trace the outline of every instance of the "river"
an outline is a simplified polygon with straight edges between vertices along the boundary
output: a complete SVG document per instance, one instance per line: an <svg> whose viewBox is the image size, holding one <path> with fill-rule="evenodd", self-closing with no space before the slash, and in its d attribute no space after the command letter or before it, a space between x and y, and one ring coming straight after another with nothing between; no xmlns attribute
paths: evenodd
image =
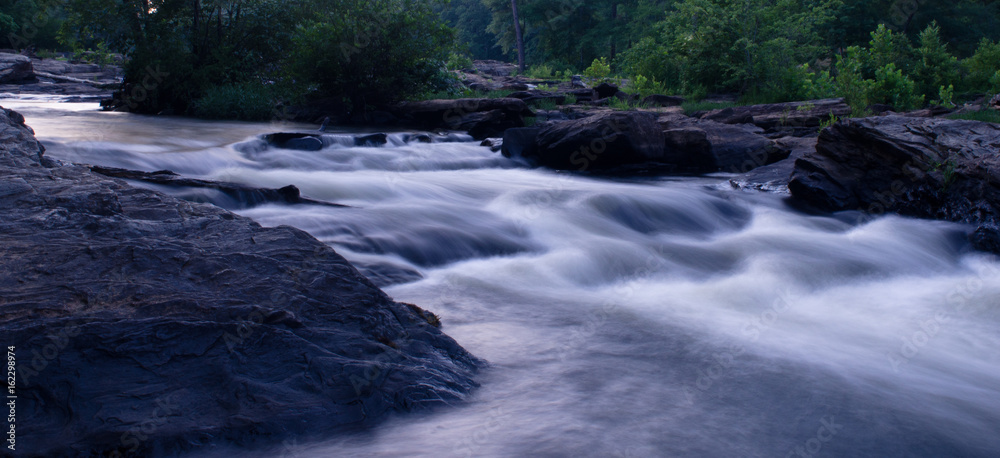
<svg viewBox="0 0 1000 458"><path fill-rule="evenodd" d="M1000 263L993 257L968 250L962 225L897 217L859 218L860 214L808 215L787 206L784 195L732 190L725 175L676 178L608 179L529 168L455 134L436 143L404 142L404 134L392 134L384 147L355 147L331 133L322 152L265 149L255 136L268 132L316 128L309 126L204 121L96 112L96 105L22 99L0 99L2 105L22 112L54 159L150 171L169 169L187 176L276 188L294 183L308 197L345 204L351 208L275 205L247 208L207 191L163 189L169 193L230 208L267 226L288 225L301 228L334 247L397 300L417 304L442 316L444 331L491 365L478 378L482 385L465 403L416 414L396 415L364 434L286 443L251 456L597 456L602 457L701 456L998 456L1000 452ZM225 456L219 449L198 452L206 456Z"/></svg>

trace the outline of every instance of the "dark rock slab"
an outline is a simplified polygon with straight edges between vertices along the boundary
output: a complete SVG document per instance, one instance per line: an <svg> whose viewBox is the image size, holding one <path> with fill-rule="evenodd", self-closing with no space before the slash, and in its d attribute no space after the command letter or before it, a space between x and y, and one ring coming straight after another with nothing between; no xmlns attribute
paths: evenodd
<svg viewBox="0 0 1000 458"><path fill-rule="evenodd" d="M247 208L269 203L302 204L345 208L348 206L327 202L319 201L302 197L300 191L296 186L292 185L277 189L258 188L236 183L220 182L182 177L171 171L146 172L98 166L88 166L92 171L101 175L116 178L140 181L165 186L211 189L217 190L241 203L241 208Z"/></svg>
<svg viewBox="0 0 1000 458"><path fill-rule="evenodd" d="M533 117L534 114L523 100L512 98L489 99L480 98L478 99L433 100L405 103L396 107L396 114L406 124L420 129L433 130L445 129L467 131L478 140L501 135L503 131L509 128L525 126L523 117Z"/></svg>
<svg viewBox="0 0 1000 458"><path fill-rule="evenodd" d="M761 166L768 165L785 159L789 156L790 150L763 136L763 131L753 126L731 125L672 113L660 117L658 121L664 131L665 147L667 163L674 164L683 172L694 173L709 173L713 172L744 173Z"/></svg>
<svg viewBox="0 0 1000 458"><path fill-rule="evenodd" d="M324 148L324 144L321 133L304 133L286 132L280 133L267 134L262 137L269 145L280 148L304 151L319 151Z"/></svg>
<svg viewBox="0 0 1000 458"><path fill-rule="evenodd" d="M594 90L597 96L597 99L605 99L614 96L621 91L618 86L605 82L595 87Z"/></svg>
<svg viewBox="0 0 1000 458"><path fill-rule="evenodd" d="M542 129L537 127L532 127L528 128L517 128L505 130L501 145L501 152L503 156L510 158L533 158L537 156L537 138Z"/></svg>
<svg viewBox="0 0 1000 458"><path fill-rule="evenodd" d="M506 97L520 99L529 104L535 102L550 101L558 105L562 105L565 104L566 98L566 94L546 91L532 90L528 91L520 91L511 93Z"/></svg>
<svg viewBox="0 0 1000 458"><path fill-rule="evenodd" d="M472 376L482 364L439 330L440 320L418 307L394 302L333 250L306 233L290 227L267 228L211 205L189 203L96 174L86 167L57 164L44 159L43 150L17 113L0 111L0 317L0 332L18 353L18 447L38 456L173 456L191 448L220 443L246 445L258 440L279 443L298 435L331 434L372 424L389 412L411 410L458 401L475 386Z"/></svg>
<svg viewBox="0 0 1000 458"><path fill-rule="evenodd" d="M734 107L710 111L700 116L701 119L714 121L726 124L753 124L763 129L767 132L776 132L801 136L814 135L817 131L819 126L830 119L831 114L838 118L849 116L852 110L843 99L838 98L786 103L766 104Z"/></svg>
<svg viewBox="0 0 1000 458"><path fill-rule="evenodd" d="M759 167L730 179L731 184L735 189L788 193L788 185L795 167L795 161L799 158L816 151L817 137L786 137L774 141L783 149L790 151L789 157L774 163Z"/></svg>
<svg viewBox="0 0 1000 458"><path fill-rule="evenodd" d="M0 84L16 84L36 81L36 76L33 69L31 58L23 55L4 53L0 53Z"/></svg>
<svg viewBox="0 0 1000 458"><path fill-rule="evenodd" d="M600 171L622 166L657 162L662 160L664 149L663 135L654 114L639 112L603 112L587 118L553 124L539 131L536 140L536 149L522 152L522 156L539 165L559 169L583 171ZM508 140L505 135L505 147Z"/></svg>
<svg viewBox="0 0 1000 458"><path fill-rule="evenodd" d="M1000 125L984 122L895 116L843 120L820 134L815 152L797 160L789 187L794 197L826 211L858 210L873 214L891 213L969 223L984 226L979 238L987 249L991 239L985 235L1000 224Z"/></svg>

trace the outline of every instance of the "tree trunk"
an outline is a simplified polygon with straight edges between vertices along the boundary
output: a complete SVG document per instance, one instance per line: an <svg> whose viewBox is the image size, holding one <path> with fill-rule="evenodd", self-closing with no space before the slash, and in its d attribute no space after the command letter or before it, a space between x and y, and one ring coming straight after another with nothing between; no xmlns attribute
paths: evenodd
<svg viewBox="0 0 1000 458"><path fill-rule="evenodd" d="M617 47L617 41L616 41L618 32L617 28L618 16L618 4L616 0L612 7L611 19L612 21L612 30L610 55L610 59L613 63L616 57Z"/></svg>
<svg viewBox="0 0 1000 458"><path fill-rule="evenodd" d="M525 61L524 44L522 31L520 23L516 0L511 0L511 5L515 30L517 48L518 52L518 66L520 74L524 74L526 70Z"/></svg>

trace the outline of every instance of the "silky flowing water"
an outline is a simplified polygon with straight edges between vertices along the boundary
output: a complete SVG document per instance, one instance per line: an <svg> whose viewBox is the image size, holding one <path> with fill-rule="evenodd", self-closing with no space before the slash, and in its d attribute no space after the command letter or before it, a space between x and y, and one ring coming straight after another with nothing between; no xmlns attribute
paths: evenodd
<svg viewBox="0 0 1000 458"><path fill-rule="evenodd" d="M95 112L96 104L66 104L46 100L6 99L1 104L21 111L55 159L149 171L168 169L186 176L276 188L294 183L307 197L345 204L351 208L279 205L242 208L239 203L204 190L162 188L163 192L228 207L267 226L288 225L301 228L334 247L397 300L418 304L442 316L444 331L491 366L478 376L482 386L463 403L427 412L398 415L362 434L293 442L254 452L261 456L719 456L997 456L1000 452L1000 265L994 257L968 250L962 225L889 216L870 219L857 214L808 215L786 205L786 196L732 190L727 176L626 179L591 177L532 168L505 158L463 136L437 137L434 143L407 142L405 133L391 134L385 147L355 147L345 134L328 133L323 151L309 152L267 148L256 137L267 132L316 129L312 126L219 122Z"/></svg>

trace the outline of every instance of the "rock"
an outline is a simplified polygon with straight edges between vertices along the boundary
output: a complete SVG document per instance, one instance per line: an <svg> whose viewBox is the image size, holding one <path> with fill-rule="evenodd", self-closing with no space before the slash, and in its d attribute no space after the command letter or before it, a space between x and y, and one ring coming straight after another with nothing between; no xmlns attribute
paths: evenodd
<svg viewBox="0 0 1000 458"><path fill-rule="evenodd" d="M608 83L603 83L594 88L597 95L597 99L604 99L615 96L619 91L620 93L618 86Z"/></svg>
<svg viewBox="0 0 1000 458"><path fill-rule="evenodd" d="M799 136L814 135L820 125L830 119L831 114L838 118L850 116L852 110L843 99L823 99L808 101L733 107L711 111L702 115L701 119L716 121L726 124L754 124L769 133L777 132Z"/></svg>
<svg viewBox="0 0 1000 458"><path fill-rule="evenodd" d="M257 188L237 183L232 183L186 178L169 171L145 172L98 166L89 166L91 171L109 177L140 181L165 186L185 188L213 189L219 191L232 199L238 204L233 208L248 208L268 203L304 204L345 208L347 206L302 197L298 188L292 185L277 189Z"/></svg>
<svg viewBox="0 0 1000 458"><path fill-rule="evenodd" d="M712 155L712 145L705 130L694 127L682 127L663 130L665 142L664 161L677 167L678 171L688 171L697 173L715 171L718 167L715 159Z"/></svg>
<svg viewBox="0 0 1000 458"><path fill-rule="evenodd" d="M585 171L600 171L622 166L658 162L663 159L664 147L663 133L656 122L655 114L639 112L605 112L583 119L558 123L540 130L536 139L537 150L522 152L523 156L536 164L558 169ZM505 135L505 148L509 138Z"/></svg>
<svg viewBox="0 0 1000 458"><path fill-rule="evenodd" d="M794 164L797 159L815 151L817 141L817 137L784 137L774 141L781 149L790 151L789 157L771 164L762 166L730 179L731 185L737 189L787 193L789 181L794 170Z"/></svg>
<svg viewBox="0 0 1000 458"><path fill-rule="evenodd" d="M987 102L987 107L997 110L1000 110L1000 94L996 94L991 98L989 102Z"/></svg>
<svg viewBox="0 0 1000 458"><path fill-rule="evenodd" d="M489 147L492 152L498 152L502 150L503 138L487 138L481 142L480 146Z"/></svg>
<svg viewBox="0 0 1000 458"><path fill-rule="evenodd" d="M383 133L375 133L377 134L372 134L360 136L355 136L354 141L356 146L382 146L388 143L388 138L387 134Z"/></svg>
<svg viewBox="0 0 1000 458"><path fill-rule="evenodd" d="M566 96L565 94L554 93L545 91L532 90L530 91L520 91L511 93L507 97L520 99L529 104L533 102L549 100L558 105L562 105L565 104Z"/></svg>
<svg viewBox="0 0 1000 458"><path fill-rule="evenodd" d="M31 59L29 57L17 54L0 53L0 84L18 84L28 82L32 82L36 80L36 76L34 72Z"/></svg>
<svg viewBox="0 0 1000 458"><path fill-rule="evenodd" d="M499 99L475 99L433 100L405 103L396 107L397 113L403 122L420 129L431 130L444 129L469 131L477 140L501 135L504 130L514 127L524 127L523 117L531 117L535 115L523 100L512 98L501 98Z"/></svg>
<svg viewBox="0 0 1000 458"><path fill-rule="evenodd" d="M918 217L941 219L995 227L1000 221L1000 136L1000 125L982 122L931 118L912 118L900 116L886 116L841 121L821 133L815 151L797 160L789 188L796 198L826 211L859 210L875 215L889 212Z"/></svg>
<svg viewBox="0 0 1000 458"><path fill-rule="evenodd" d="M505 130L501 144L501 152L503 156L510 158L534 158L537 154L537 137L542 128L534 127L528 128L516 128Z"/></svg>
<svg viewBox="0 0 1000 458"><path fill-rule="evenodd" d="M576 99L578 103L584 103L591 102L597 99L597 95L593 89L578 89L567 92L568 95L573 95Z"/></svg>
<svg viewBox="0 0 1000 458"><path fill-rule="evenodd" d="M59 166L43 158L42 149L16 113L0 112L0 292L3 304L0 332L18 352L18 423L31 426L18 436L17 446L35 456L175 456L198 448L263 441L276 445L299 436L330 435L375 423L392 411L407 411L457 401L476 386L472 377L482 364L436 327L440 321L418 307L394 302L333 250L306 233L290 227L265 228L252 221L213 206L189 203L96 174L84 166Z"/></svg>
<svg viewBox="0 0 1000 458"><path fill-rule="evenodd" d="M750 126L729 125L707 120L693 118L674 113L661 116L658 122L664 131L665 141L665 154L669 158L668 163L677 167L677 171L692 173L709 173L713 172L744 173L755 168L777 162L787 158L790 151L762 135L761 129Z"/></svg>
<svg viewBox="0 0 1000 458"><path fill-rule="evenodd" d="M643 106L652 107L673 107L682 105L686 101L683 97L677 96L655 95L651 95L644 98L641 102Z"/></svg>
<svg viewBox="0 0 1000 458"><path fill-rule="evenodd" d="M583 89L588 87L583 81L582 75L573 75L571 78L571 87L578 89Z"/></svg>
<svg viewBox="0 0 1000 458"><path fill-rule="evenodd" d="M301 133L290 132L286 133L279 133L267 134L262 137L269 145L280 148L304 151L318 151L323 149L324 145L322 138L322 134L316 133Z"/></svg>
<svg viewBox="0 0 1000 458"><path fill-rule="evenodd" d="M474 66L477 71L490 76L505 77L513 75L517 70L517 66L506 62L502 62L494 60L474 60Z"/></svg>
<svg viewBox="0 0 1000 458"><path fill-rule="evenodd" d="M702 119L727 124L749 124L753 123L754 119L752 114L746 111L736 111L733 107L728 107L723 109L713 110L699 117Z"/></svg>

